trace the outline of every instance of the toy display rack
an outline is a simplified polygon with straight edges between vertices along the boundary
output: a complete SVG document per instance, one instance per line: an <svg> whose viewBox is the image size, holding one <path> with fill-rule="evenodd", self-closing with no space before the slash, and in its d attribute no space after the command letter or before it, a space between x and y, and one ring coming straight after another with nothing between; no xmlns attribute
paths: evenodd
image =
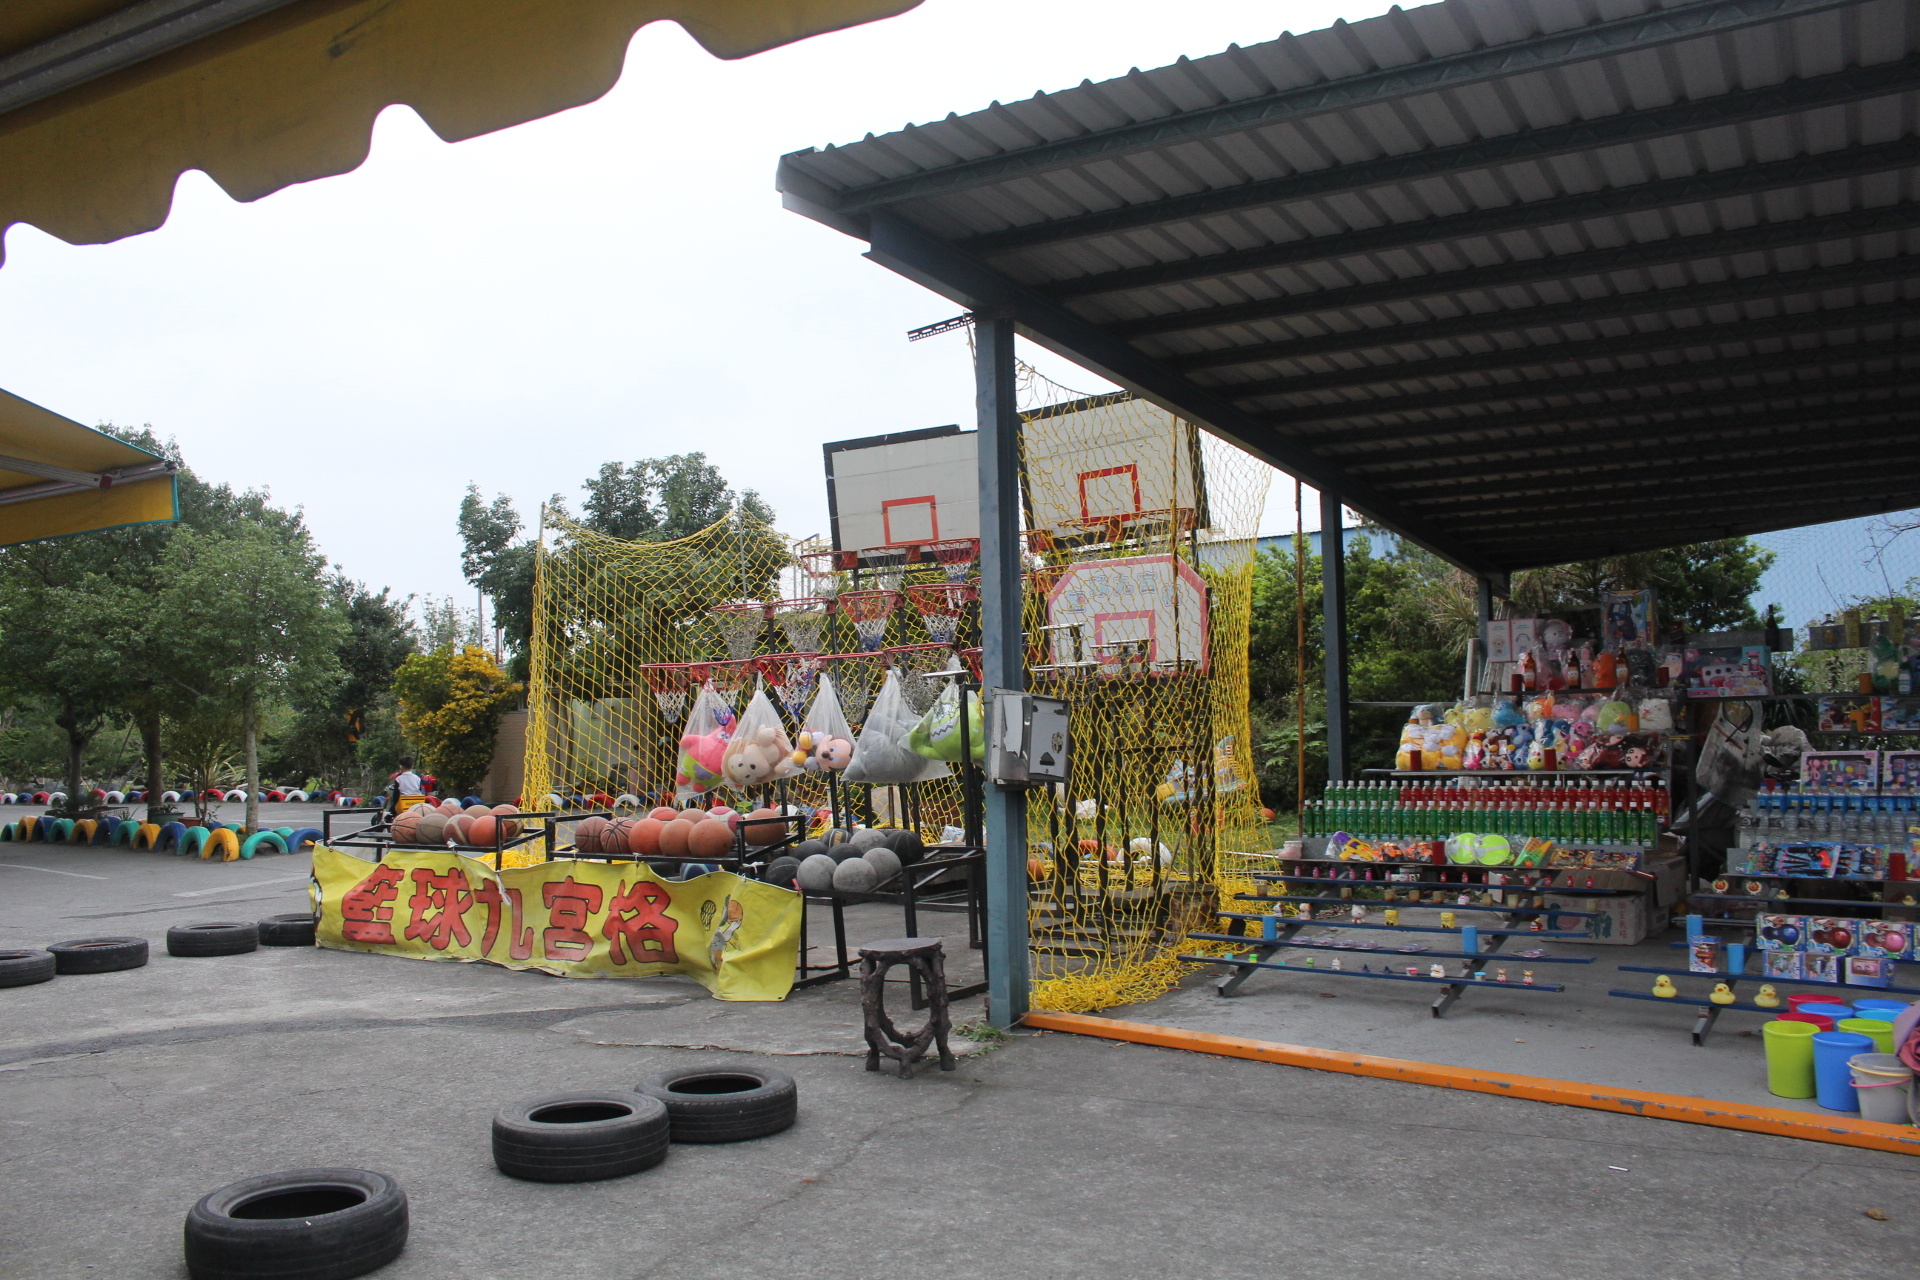
<svg viewBox="0 0 1920 1280"><path fill-rule="evenodd" d="M1917 883L1911 874L1904 877L1818 877L1780 873L1725 870L1716 879L1745 880L1812 881L1825 884L1879 886L1880 900L1764 896L1716 892L1702 892L1689 895L1690 901L1754 904L1786 908L1798 905L1849 908L1860 911L1920 911L1920 894L1914 903L1886 900L1887 885ZM1703 917L1704 924L1751 928L1755 921L1731 916Z"/></svg>
<svg viewBox="0 0 1920 1280"><path fill-rule="evenodd" d="M1777 977L1754 973L1701 972L1687 969L1634 965L1618 965L1619 971L1678 977L1700 978L1725 983L1737 994L1738 984L1745 982L1798 987L1831 988L1863 995L1886 993L1920 995L1920 988L1900 986L1872 986L1808 979ZM1786 1003L1773 1009L1740 999L1726 1005L1714 1004L1702 997L1697 1006L1697 1016L1690 1032L1694 1046L1702 1045L1724 1011L1732 1009L1775 1015L1787 1011ZM1609 997L1650 1001L1672 1005L1688 1005L1696 1002L1677 995L1673 997L1658 996L1648 992L1613 989L1608 992ZM1684 948L1687 943L1673 943L1676 948Z"/></svg>
<svg viewBox="0 0 1920 1280"><path fill-rule="evenodd" d="M1485 970L1497 960L1525 960L1527 964L1592 963L1594 958L1566 956L1514 957L1501 952L1510 937L1569 940L1590 938L1588 931L1548 931L1545 918L1555 916L1590 918L1597 914L1542 906L1406 903L1403 908L1496 913L1503 917L1503 928L1358 922L1343 919L1222 912L1240 933L1197 932L1186 935L1193 940L1251 945L1248 956L1204 956L1184 954L1179 958L1193 962L1226 966L1228 971L1215 982L1217 995L1231 998L1254 972L1272 970L1423 984L1441 988L1429 1009L1433 1017L1442 1017L1465 992L1478 986L1556 994L1565 990L1564 984L1491 981ZM1465 960L1463 974L1438 977L1382 971L1321 968L1272 960L1282 950L1330 951L1389 960L1394 957ZM1296 938L1305 927L1316 924L1332 929L1405 934L1440 934L1474 942L1470 949L1445 952L1373 951ZM1320 902L1351 907L1356 900L1241 893L1234 900L1311 905ZM1300 878L1256 872L1254 879L1283 881ZM1256 921L1261 931L1257 937L1244 933L1246 926ZM1412 888L1416 885L1399 881L1399 887ZM1484 936L1492 945L1478 945ZM1458 883L1439 886L1458 889Z"/></svg>

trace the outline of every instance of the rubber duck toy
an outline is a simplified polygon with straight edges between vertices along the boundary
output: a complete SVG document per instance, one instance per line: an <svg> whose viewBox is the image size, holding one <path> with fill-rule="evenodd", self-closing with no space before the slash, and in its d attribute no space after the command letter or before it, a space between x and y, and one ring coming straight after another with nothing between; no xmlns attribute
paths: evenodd
<svg viewBox="0 0 1920 1280"><path fill-rule="evenodd" d="M1654 996L1662 998L1673 998L1677 996L1678 992L1668 975L1659 975L1651 991Z"/></svg>
<svg viewBox="0 0 1920 1280"><path fill-rule="evenodd" d="M1754 1003L1763 1008L1777 1008L1781 1002L1776 988L1771 984L1763 984L1754 998Z"/></svg>
<svg viewBox="0 0 1920 1280"><path fill-rule="evenodd" d="M1735 1003L1737 997L1727 983L1723 982L1717 982L1709 996L1709 1000L1715 1005L1729 1005Z"/></svg>

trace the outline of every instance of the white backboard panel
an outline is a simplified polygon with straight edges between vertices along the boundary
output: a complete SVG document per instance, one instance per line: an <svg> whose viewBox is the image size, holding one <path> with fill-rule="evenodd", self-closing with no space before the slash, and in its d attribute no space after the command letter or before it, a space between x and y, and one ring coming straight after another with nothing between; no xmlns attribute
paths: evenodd
<svg viewBox="0 0 1920 1280"><path fill-rule="evenodd" d="M954 427L832 443L825 446L835 550L857 551L979 536L976 435Z"/></svg>
<svg viewBox="0 0 1920 1280"><path fill-rule="evenodd" d="M1065 664L1075 660L1072 634L1064 628L1077 627L1081 640L1080 659L1107 662L1114 656L1108 646L1141 644L1149 667L1192 665L1203 671L1209 666L1207 587L1192 567L1168 554L1089 561L1067 566L1049 593L1048 609L1053 663Z"/></svg>
<svg viewBox="0 0 1920 1280"><path fill-rule="evenodd" d="M1086 534L1104 523L1179 508L1191 518L1200 508L1192 430L1180 428L1173 416L1149 402L1099 397L1042 411L1044 425L1028 429L1024 459L1031 525L1063 539Z"/></svg>

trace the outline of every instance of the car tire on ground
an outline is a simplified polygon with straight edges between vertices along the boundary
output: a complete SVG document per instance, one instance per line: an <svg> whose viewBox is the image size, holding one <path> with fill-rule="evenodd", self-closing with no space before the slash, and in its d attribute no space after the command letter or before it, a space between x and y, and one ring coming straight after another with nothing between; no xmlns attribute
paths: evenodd
<svg viewBox="0 0 1920 1280"><path fill-rule="evenodd" d="M74 940L53 944L46 949L55 957L56 972L62 975L94 974L142 967L148 963L149 945L147 939L132 937L108 937Z"/></svg>
<svg viewBox="0 0 1920 1280"><path fill-rule="evenodd" d="M663 1072L640 1083L638 1091L662 1101L671 1120L673 1141L685 1143L719 1143L741 1141L777 1133L792 1126L797 1118L797 1089L793 1078L783 1073L759 1068L687 1068Z"/></svg>
<svg viewBox="0 0 1920 1280"><path fill-rule="evenodd" d="M167 935L167 948L170 955L178 957L202 957L241 954L256 950L259 944L259 932L255 923L211 922L176 926L169 929Z"/></svg>
<svg viewBox="0 0 1920 1280"><path fill-rule="evenodd" d="M519 1179L548 1182L590 1181L623 1176L657 1165L667 1156L670 1140L670 1124L665 1106L657 1099L635 1092L614 1090L560 1094L505 1106L497 1113L492 1125L492 1152L500 1172Z"/></svg>
<svg viewBox="0 0 1920 1280"><path fill-rule="evenodd" d="M0 950L0 988L37 984L50 980L57 974L55 957L45 950L35 949Z"/></svg>
<svg viewBox="0 0 1920 1280"><path fill-rule="evenodd" d="M260 921L257 925L260 945L279 947L310 947L315 945L317 920L309 913L291 913L269 917Z"/></svg>
<svg viewBox="0 0 1920 1280"><path fill-rule="evenodd" d="M394 1178L377 1172L344 1168L313 1168L263 1175L241 1180L204 1196L186 1216L184 1252L191 1280L351 1280L396 1259L406 1244L409 1226L407 1197Z"/></svg>

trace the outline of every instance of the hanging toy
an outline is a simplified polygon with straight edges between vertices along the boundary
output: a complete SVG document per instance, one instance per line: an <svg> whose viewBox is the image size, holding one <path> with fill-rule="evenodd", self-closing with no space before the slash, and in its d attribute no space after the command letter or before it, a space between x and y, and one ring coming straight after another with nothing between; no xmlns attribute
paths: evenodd
<svg viewBox="0 0 1920 1280"><path fill-rule="evenodd" d="M1672 998L1678 995L1677 990L1669 977L1663 974L1657 977L1652 990L1654 996L1662 998Z"/></svg>

